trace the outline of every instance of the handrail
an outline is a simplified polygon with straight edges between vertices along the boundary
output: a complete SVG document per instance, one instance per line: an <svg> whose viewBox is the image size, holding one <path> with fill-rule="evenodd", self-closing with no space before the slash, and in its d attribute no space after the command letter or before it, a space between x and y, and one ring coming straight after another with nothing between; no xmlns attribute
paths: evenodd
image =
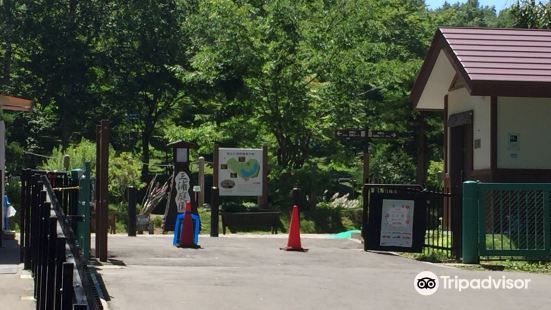
<svg viewBox="0 0 551 310"><path fill-rule="evenodd" d="M21 258L24 262L24 268L31 271L34 279L35 287L34 296L37 302L37 309L78 309L99 310L103 309L99 295L81 248L72 226L81 224L74 222L78 213L72 214L80 202L75 195L81 191L74 185L80 180L75 176L71 177L66 173L50 173L27 169L22 172L21 236L22 244ZM60 195L51 187L56 184L65 189L66 194Z"/></svg>
<svg viewBox="0 0 551 310"><path fill-rule="evenodd" d="M51 207L55 213L63 234L66 238L69 249L66 254L66 258L67 262L72 262L75 266L76 276L73 280L75 293L74 297L77 304L87 304L90 310L99 310L103 309L101 303L98 299L98 295L95 291L95 287L87 270L88 266L84 262L81 253L81 251L77 246L75 235L73 230L67 219L67 215L64 212L56 196L46 175L42 175L41 178L47 193L47 198L51 203Z"/></svg>

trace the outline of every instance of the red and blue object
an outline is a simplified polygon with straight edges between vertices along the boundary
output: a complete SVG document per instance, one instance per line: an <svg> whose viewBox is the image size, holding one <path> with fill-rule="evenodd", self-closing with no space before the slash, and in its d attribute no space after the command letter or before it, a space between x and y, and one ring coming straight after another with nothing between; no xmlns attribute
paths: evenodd
<svg viewBox="0 0 551 310"><path fill-rule="evenodd" d="M176 220L173 241L173 245L178 247L195 248L199 248L198 242L198 238L200 230L200 217L196 214L192 213L191 206L186 205L186 211L177 215Z"/></svg>

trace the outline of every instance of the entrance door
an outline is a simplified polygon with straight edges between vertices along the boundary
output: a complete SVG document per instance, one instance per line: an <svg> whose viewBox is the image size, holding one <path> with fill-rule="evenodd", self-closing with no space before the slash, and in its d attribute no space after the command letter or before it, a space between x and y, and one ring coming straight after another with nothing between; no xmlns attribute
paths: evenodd
<svg viewBox="0 0 551 310"><path fill-rule="evenodd" d="M452 240L453 244L452 246L455 252L456 258L461 255L462 200L462 186L464 181L469 179L472 173L473 161L473 138L472 121L465 124L457 124L449 129L450 137L449 160L449 170L451 191L452 195L451 202L451 213L450 226L453 236Z"/></svg>

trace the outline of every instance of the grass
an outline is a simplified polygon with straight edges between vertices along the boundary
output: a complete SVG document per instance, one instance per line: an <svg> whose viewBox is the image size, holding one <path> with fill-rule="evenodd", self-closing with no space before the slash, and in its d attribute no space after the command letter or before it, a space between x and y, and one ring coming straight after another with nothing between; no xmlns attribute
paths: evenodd
<svg viewBox="0 0 551 310"><path fill-rule="evenodd" d="M425 247L422 253L401 253L402 256L421 261L425 261L435 263L444 263L451 262L454 260L452 258L448 257L447 252L442 250L429 248ZM425 236L425 244L431 244L435 246L444 247L451 247L451 236L450 232L446 231L438 230L427 230Z"/></svg>
<svg viewBox="0 0 551 310"><path fill-rule="evenodd" d="M508 250L512 250L519 249L519 248L516 243L512 240L507 235L503 234L486 234L485 239L486 245L486 249L494 249L498 250L501 249Z"/></svg>
<svg viewBox="0 0 551 310"><path fill-rule="evenodd" d="M551 273L551 261L539 260L530 260L524 257L520 257L516 260L512 259L502 260L484 260L478 265L460 265L462 268L476 270L496 270L512 272ZM423 253L401 253L402 256L421 261L425 261L435 263L450 263L455 261L447 257L443 251L435 249L425 248ZM511 250L519 249L516 243L506 235L498 234L487 234L485 240L487 249L502 249ZM425 240L427 243L432 236L442 236L444 237L434 239L434 245L448 247L451 243L451 235L445 232L433 230L429 230L426 234Z"/></svg>
<svg viewBox="0 0 551 310"><path fill-rule="evenodd" d="M551 273L551 262L547 261L536 261L514 260L507 260L503 261L485 261L480 264L481 268L494 270L496 269L500 270L509 271L537 273Z"/></svg>

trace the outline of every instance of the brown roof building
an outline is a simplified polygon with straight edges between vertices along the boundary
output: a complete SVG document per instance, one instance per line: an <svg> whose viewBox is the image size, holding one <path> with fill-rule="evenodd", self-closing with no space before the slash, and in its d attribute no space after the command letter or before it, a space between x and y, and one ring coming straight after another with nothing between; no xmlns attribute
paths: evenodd
<svg viewBox="0 0 551 310"><path fill-rule="evenodd" d="M436 33L411 93L411 98L416 109L427 111L441 111L444 118L444 168L453 194L452 210L461 210L462 183L467 180L478 180L486 182L542 182L551 183L551 31L518 29L456 28L439 28Z"/></svg>
<svg viewBox="0 0 551 310"><path fill-rule="evenodd" d="M441 99L439 104L435 104L435 98L442 98L446 87L437 87L445 85L450 86L453 80L457 84L466 87L470 95L483 96L496 96L551 97L551 31L541 30L469 28L438 28L418 78L413 88L411 97L417 109L443 109ZM439 91L435 92L435 86Z"/></svg>

